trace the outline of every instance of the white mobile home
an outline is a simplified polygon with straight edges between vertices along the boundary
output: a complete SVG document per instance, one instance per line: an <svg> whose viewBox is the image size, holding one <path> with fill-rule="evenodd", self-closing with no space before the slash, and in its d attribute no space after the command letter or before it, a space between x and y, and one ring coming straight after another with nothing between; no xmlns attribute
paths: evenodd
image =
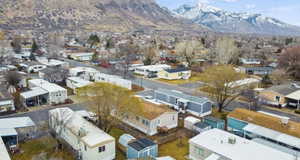
<svg viewBox="0 0 300 160"><path fill-rule="evenodd" d="M124 79L118 76L101 73L97 73L99 74L96 74L94 78L95 82L104 82L113 84L121 87L126 88L130 90L132 89L132 82L129 80Z"/></svg>
<svg viewBox="0 0 300 160"><path fill-rule="evenodd" d="M178 112L175 111L170 109L166 106L162 105L158 105L151 103L147 102L143 102L141 111L137 112L135 112L127 113L127 115L123 120L123 122L128 124L129 125L146 134L151 136L157 134L159 131L159 129L170 130L168 129L176 128L178 125Z"/></svg>
<svg viewBox="0 0 300 160"><path fill-rule="evenodd" d="M60 86L41 79L33 79L28 81L29 88L38 87L42 88L42 89L47 91L49 95L48 99L48 103L52 104L53 103L64 103L67 98L67 90L64 88Z"/></svg>
<svg viewBox="0 0 300 160"><path fill-rule="evenodd" d="M268 160L296 160L295 156L285 153L264 145L246 139L232 134L228 132L218 129L213 129L204 132L196 136L189 140L189 159L194 160L211 160L209 159L218 160L263 160L261 159Z"/></svg>
<svg viewBox="0 0 300 160"><path fill-rule="evenodd" d="M92 81L93 81L96 74L100 73L100 72L93 68L87 67L74 67L76 68L71 68L69 71L70 76L73 77L80 77L85 80Z"/></svg>
<svg viewBox="0 0 300 160"><path fill-rule="evenodd" d="M134 73L135 72L137 74L143 75L146 76L151 73L155 73L156 74L161 71L167 69L171 69L171 66L165 64L161 64L159 65L153 65L143 66L135 67Z"/></svg>
<svg viewBox="0 0 300 160"><path fill-rule="evenodd" d="M76 89L89 85L93 84L91 83L93 82L87 81L79 77L69 77L68 79L67 77L66 83L67 87L71 88L72 90L73 88L73 92L76 93Z"/></svg>
<svg viewBox="0 0 300 160"><path fill-rule="evenodd" d="M54 130L57 135L65 141L76 151L78 156L83 160L111 160L115 159L115 139L86 120L79 114L75 112L68 108L60 108L58 109L54 109L49 111L49 126Z"/></svg>

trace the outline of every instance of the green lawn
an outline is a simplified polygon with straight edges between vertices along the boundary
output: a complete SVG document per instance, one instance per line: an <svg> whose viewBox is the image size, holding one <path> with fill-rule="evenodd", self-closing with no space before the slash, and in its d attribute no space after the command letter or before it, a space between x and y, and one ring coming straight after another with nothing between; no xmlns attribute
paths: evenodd
<svg viewBox="0 0 300 160"><path fill-rule="evenodd" d="M53 137L47 136L37 139L28 141L20 144L21 153L20 154L16 154L12 156L12 160L31 160L33 157L38 155L45 152L47 160L48 159L53 158L55 158L63 160L73 160L74 158L71 153L70 153L66 151L56 151L55 147L57 146L57 142L56 141Z"/></svg>
<svg viewBox="0 0 300 160"><path fill-rule="evenodd" d="M113 128L110 132L109 134L115 138L116 142L117 145L119 143L117 143L118 141L120 136L125 133L123 130L117 128ZM126 157L117 147L116 150L117 148L116 155L116 160L125 160L126 158Z"/></svg>
<svg viewBox="0 0 300 160"><path fill-rule="evenodd" d="M178 139L174 141L164 144L160 145L159 148L159 156L170 156L176 159L177 160L185 160L184 156L188 155L189 151L189 146L188 141L189 139L185 137L185 138L182 139L182 146L179 145L180 140Z"/></svg>

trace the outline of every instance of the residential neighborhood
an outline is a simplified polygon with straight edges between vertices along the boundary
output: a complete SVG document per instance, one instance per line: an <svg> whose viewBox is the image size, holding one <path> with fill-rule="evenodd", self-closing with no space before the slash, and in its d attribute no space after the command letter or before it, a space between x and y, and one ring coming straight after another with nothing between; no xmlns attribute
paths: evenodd
<svg viewBox="0 0 300 160"><path fill-rule="evenodd" d="M172 8L162 6L162 0L119 0L91 1L66 0L61 2L29 0L23 2L3 0L0 7L0 160L300 160L300 29L295 25L290 25L275 19L258 14L254 15L224 11L210 5L244 3L239 1L207 1L191 2L194 6L186 4L176 9L183 2L164 0L174 4Z"/></svg>

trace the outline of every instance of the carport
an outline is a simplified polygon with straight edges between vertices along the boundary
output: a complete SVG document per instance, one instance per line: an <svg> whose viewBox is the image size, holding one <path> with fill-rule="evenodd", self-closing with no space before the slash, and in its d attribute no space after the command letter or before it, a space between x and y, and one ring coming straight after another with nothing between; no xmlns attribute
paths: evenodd
<svg viewBox="0 0 300 160"><path fill-rule="evenodd" d="M300 109L300 90L296 91L290 94L285 97L287 101L288 106L296 107L299 111Z"/></svg>
<svg viewBox="0 0 300 160"><path fill-rule="evenodd" d="M22 102L25 106L29 107L31 106L42 105L47 104L48 95L48 91L45 90L41 88L37 87L36 87L34 88L33 88L29 91L21 93Z"/></svg>

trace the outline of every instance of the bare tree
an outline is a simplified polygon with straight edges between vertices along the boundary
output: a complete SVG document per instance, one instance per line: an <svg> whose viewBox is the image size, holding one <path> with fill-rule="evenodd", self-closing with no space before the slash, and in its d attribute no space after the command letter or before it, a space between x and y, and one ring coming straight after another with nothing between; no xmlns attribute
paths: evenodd
<svg viewBox="0 0 300 160"><path fill-rule="evenodd" d="M6 83L7 81L8 86L12 86L16 88L17 88L19 83L20 83L21 79L21 76L18 72L14 71L10 71L6 73L5 77Z"/></svg>
<svg viewBox="0 0 300 160"><path fill-rule="evenodd" d="M125 44L120 46L119 49L119 54L118 54L121 59L123 59L123 62L121 64L121 68L123 71L123 77L126 78L128 76L130 64L132 60L133 61L136 60L136 56L138 51L139 51L139 47L136 45L132 43L128 43L130 44Z"/></svg>
<svg viewBox="0 0 300 160"><path fill-rule="evenodd" d="M217 39L215 48L216 58L217 62L220 64L232 64L232 61L233 63L235 57L237 57L238 51L238 49L235 42L232 38L225 36L218 39Z"/></svg>
<svg viewBox="0 0 300 160"><path fill-rule="evenodd" d="M192 40L188 41L184 41L176 44L176 47L175 47L177 55L183 58L187 63L189 67L191 66L194 60L197 56L197 54L201 52L201 49L203 49L203 43L202 45L201 41L195 40Z"/></svg>
<svg viewBox="0 0 300 160"><path fill-rule="evenodd" d="M287 72L287 74L296 79L300 79L300 46L296 47L290 48L284 50L281 55L279 59L279 66Z"/></svg>
<svg viewBox="0 0 300 160"><path fill-rule="evenodd" d="M157 57L159 57L158 52L158 51L155 47L151 46L149 46L144 49L144 54L145 58L144 63L146 65L150 65L154 63L156 61L158 61Z"/></svg>
<svg viewBox="0 0 300 160"><path fill-rule="evenodd" d="M236 81L243 79L246 75L236 72L234 69L231 65L216 65L218 66L213 66L205 70L203 74L199 76L203 77L202 78L202 81L206 83L207 93L208 91L209 96L217 102L217 105L220 113L221 111L233 101L242 94L243 91L249 87L247 86L242 86L236 83Z"/></svg>
<svg viewBox="0 0 300 160"><path fill-rule="evenodd" d="M113 85L106 83L93 83L95 84L78 89L79 96L87 100L87 105L90 110L94 111L97 115L98 119L98 124L97 122L98 127L105 131L105 132L109 133L112 128L118 124L120 120L124 119L129 112L137 112L141 109L140 104L141 106L139 99L135 97L132 92L124 88Z"/></svg>
<svg viewBox="0 0 300 160"><path fill-rule="evenodd" d="M59 56L60 51L62 51L64 46L64 41L62 35L58 34L60 33L55 33L50 35L49 35L47 44L47 48L48 58L51 59L57 59Z"/></svg>
<svg viewBox="0 0 300 160"><path fill-rule="evenodd" d="M15 53L17 54L21 53L22 49L22 42L21 37L14 37L11 43L11 45Z"/></svg>

